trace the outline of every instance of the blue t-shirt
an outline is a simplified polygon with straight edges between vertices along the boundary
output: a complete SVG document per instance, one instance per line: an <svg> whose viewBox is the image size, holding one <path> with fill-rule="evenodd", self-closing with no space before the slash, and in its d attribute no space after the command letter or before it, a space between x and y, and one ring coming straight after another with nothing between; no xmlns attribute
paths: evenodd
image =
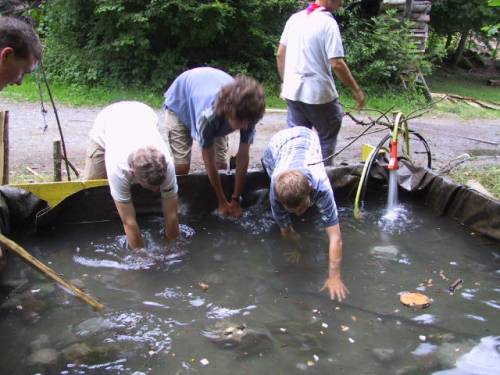
<svg viewBox="0 0 500 375"><path fill-rule="evenodd" d="M179 75L165 93L164 107L176 114L182 124L190 129L192 138L196 140L203 149L210 148L213 144L215 137L225 136L233 131L228 122L224 117L218 116L213 112L213 106L220 90L224 86L233 82L234 80L230 75L218 69L207 67L201 67L186 71ZM246 130L240 130L240 143L252 143L255 131L255 124L250 124Z"/></svg>
<svg viewBox="0 0 500 375"><path fill-rule="evenodd" d="M306 176L312 188L310 195L311 203L318 208L324 227L334 226L339 222L337 210L332 188L323 163L308 165L322 160L322 154L319 139L316 133L306 127L299 126L278 131L271 139L262 159L265 169L271 178L270 201L272 213L275 220L282 229L291 225L290 215L276 197L275 186L275 180L278 175L288 170L299 170Z"/></svg>

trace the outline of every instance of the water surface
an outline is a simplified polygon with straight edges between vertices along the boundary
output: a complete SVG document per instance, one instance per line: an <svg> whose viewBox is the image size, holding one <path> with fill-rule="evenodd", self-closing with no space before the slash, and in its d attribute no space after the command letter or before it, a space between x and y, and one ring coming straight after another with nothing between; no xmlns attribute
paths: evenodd
<svg viewBox="0 0 500 375"><path fill-rule="evenodd" d="M498 244L476 235L420 206L405 204L397 222L382 221L384 200L381 196L380 208L367 213L362 221L355 221L349 208L340 211L344 247L343 278L351 293L345 303L332 302L319 290L327 275L327 239L318 217L312 214L294 222L303 239L303 256L299 264L289 264L284 254L292 249L279 238L279 232L265 207L253 207L240 222L225 221L211 213L181 216L185 238L166 250L160 236L162 217L142 217L141 224L148 244L149 254L136 254L125 249L125 241L119 222L66 226L47 236L20 236L17 241L70 280L74 280L107 306L103 313L96 313L16 260L3 280L16 289L0 308L0 329L1 335L0 374L173 374L196 373L219 374L286 374L307 372L321 374L418 374L435 372L441 374L493 374L500 366L500 276ZM420 291L433 299L427 310L412 310L400 305L399 294L403 291ZM462 288L450 294L446 288L458 277L464 280ZM227 328L240 327L240 337L231 340ZM205 291L198 283L209 285Z"/></svg>

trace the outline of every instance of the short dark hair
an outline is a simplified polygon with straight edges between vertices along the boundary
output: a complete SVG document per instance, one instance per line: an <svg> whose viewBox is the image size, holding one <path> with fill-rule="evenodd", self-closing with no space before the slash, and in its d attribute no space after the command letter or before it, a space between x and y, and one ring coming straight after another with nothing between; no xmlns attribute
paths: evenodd
<svg viewBox="0 0 500 375"><path fill-rule="evenodd" d="M35 61L40 61L42 56L42 48L38 36L30 24L18 18L10 16L0 16L0 49L8 47L13 48L16 57L23 59L33 57Z"/></svg>
<svg viewBox="0 0 500 375"><path fill-rule="evenodd" d="M297 208L309 198L311 187L307 178L303 173L298 170L289 170L279 174L276 178L274 188L278 199L285 207L293 209Z"/></svg>
<svg viewBox="0 0 500 375"><path fill-rule="evenodd" d="M237 75L233 82L221 88L214 106L215 113L220 116L233 115L240 120L247 120L251 123L255 123L263 117L265 109L264 87L254 79L250 77L242 75Z"/></svg>
<svg viewBox="0 0 500 375"><path fill-rule="evenodd" d="M129 163L134 172L135 175L139 180L144 181L150 185L154 186L158 186L162 184L166 177L167 163L164 155L157 149L154 147L150 146L148 147L139 149L132 156Z"/></svg>

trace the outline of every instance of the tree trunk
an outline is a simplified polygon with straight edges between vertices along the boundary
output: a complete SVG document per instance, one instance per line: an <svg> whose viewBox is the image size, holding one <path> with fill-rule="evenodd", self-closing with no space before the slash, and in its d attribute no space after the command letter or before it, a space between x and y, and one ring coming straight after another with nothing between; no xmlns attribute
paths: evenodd
<svg viewBox="0 0 500 375"><path fill-rule="evenodd" d="M445 50L448 50L450 46L452 41L453 35L452 33L449 33L447 36L445 47Z"/></svg>
<svg viewBox="0 0 500 375"><path fill-rule="evenodd" d="M460 60L462 58L463 52L465 48L466 42L468 38L470 32L470 28L461 34L461 37L457 48L454 54L451 64L452 67L455 68L457 67Z"/></svg>

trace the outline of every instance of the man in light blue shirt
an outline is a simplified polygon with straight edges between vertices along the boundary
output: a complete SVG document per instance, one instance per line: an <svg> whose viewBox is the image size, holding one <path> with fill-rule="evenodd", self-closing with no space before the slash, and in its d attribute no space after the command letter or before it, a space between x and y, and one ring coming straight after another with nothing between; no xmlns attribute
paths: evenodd
<svg viewBox="0 0 500 375"><path fill-rule="evenodd" d="M300 240L300 236L294 231L289 213L293 213L300 216L313 204L317 207L329 239L329 276L322 289L328 289L331 298L340 301L346 298L348 291L342 280L340 271L342 256L342 241L336 204L331 186L322 159L322 154L319 139L316 133L305 127L293 127L278 132L271 139L262 159L263 165L271 179L270 192L270 201L273 217L280 227L281 233L284 238L297 242Z"/></svg>
<svg viewBox="0 0 500 375"><path fill-rule="evenodd" d="M189 70L181 74L172 84L164 95L165 99L164 106L166 110L165 118L170 146L174 160L177 175L189 173L192 143L194 139L202 147L202 155L209 178L218 200L219 213L236 217L242 215L239 200L243 187L249 160L249 149L254 137L256 123L262 118L265 108L263 87L252 78L240 75L235 78L220 70L208 67L202 67ZM230 203L225 197L217 169L227 169L227 134L236 130L240 130L240 142L236 160L236 170L235 185Z"/></svg>

